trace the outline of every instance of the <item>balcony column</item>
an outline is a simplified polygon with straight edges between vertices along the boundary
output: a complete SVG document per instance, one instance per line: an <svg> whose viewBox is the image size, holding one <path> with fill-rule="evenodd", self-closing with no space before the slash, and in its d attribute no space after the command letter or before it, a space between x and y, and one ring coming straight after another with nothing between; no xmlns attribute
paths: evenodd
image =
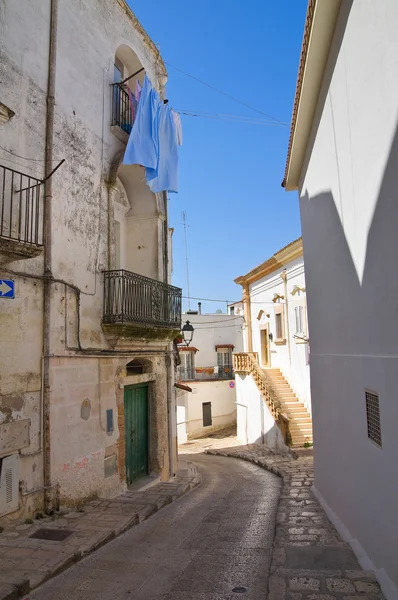
<svg viewBox="0 0 398 600"><path fill-rule="evenodd" d="M251 352L253 351L252 334L251 311L251 305L250 298L249 285L244 283L242 297L244 309L244 314L246 326L245 333L245 345L246 351Z"/></svg>

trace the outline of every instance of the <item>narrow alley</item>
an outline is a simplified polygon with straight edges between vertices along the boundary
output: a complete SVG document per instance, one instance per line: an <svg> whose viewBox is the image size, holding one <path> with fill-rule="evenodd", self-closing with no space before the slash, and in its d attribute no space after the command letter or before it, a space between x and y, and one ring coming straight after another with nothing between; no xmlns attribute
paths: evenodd
<svg viewBox="0 0 398 600"><path fill-rule="evenodd" d="M279 477L246 462L199 454L194 456L194 463L203 475L201 485L139 526L134 528L61 575L45 584L29 595L29 600L111 600L223 600L237 597L243 592L245 600L256 600L266 597L274 534L275 520L281 484Z"/></svg>

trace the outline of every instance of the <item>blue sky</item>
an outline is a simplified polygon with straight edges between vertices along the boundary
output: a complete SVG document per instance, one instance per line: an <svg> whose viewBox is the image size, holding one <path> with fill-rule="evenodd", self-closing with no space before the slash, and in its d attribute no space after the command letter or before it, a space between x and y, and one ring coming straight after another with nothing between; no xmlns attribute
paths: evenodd
<svg viewBox="0 0 398 600"><path fill-rule="evenodd" d="M182 116L184 144L180 149L179 193L170 195L169 211L170 225L175 228L173 243L173 284L181 287L187 296L184 237L181 214L184 209L187 214L190 296L235 301L241 298L241 288L232 280L258 265L279 249L300 235L300 225L297 194L285 192L280 185L283 178L289 132L289 128L198 117ZM230 0L204 0L195 3L188 0L170 0L164 3L157 0L130 0L130 6L154 42L159 44L163 60L283 122L290 122L307 0L249 0L245 3L236 4ZM168 70L167 96L172 107L179 110L235 115L263 121L266 117L234 102L166 65ZM219 303L203 302L203 312L213 312L226 306ZM196 300L191 300L191 308L196 308Z"/></svg>

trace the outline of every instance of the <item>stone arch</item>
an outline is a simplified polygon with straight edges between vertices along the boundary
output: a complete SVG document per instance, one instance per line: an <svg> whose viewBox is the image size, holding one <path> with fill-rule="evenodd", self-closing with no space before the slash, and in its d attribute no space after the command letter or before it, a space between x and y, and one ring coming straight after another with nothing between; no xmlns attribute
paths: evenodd
<svg viewBox="0 0 398 600"><path fill-rule="evenodd" d="M141 358L136 358L126 364L126 370L127 376L131 375L135 375L153 372L153 366L151 361L147 359Z"/></svg>

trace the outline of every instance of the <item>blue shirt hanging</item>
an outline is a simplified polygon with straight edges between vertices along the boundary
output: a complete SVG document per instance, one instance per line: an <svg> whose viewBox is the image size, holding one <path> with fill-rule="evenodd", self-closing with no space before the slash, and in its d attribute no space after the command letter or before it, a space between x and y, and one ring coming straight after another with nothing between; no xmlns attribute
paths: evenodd
<svg viewBox="0 0 398 600"><path fill-rule="evenodd" d="M158 94L153 88L147 76L145 76L135 119L132 130L130 134L123 160L123 164L138 164L151 169L157 169L159 144L158 137L159 128L158 119L158 108L160 101Z"/></svg>
<svg viewBox="0 0 398 600"><path fill-rule="evenodd" d="M171 108L160 101L158 108L158 140L159 146L158 157L158 163L156 169L146 168L146 179L151 190L153 193L166 191L174 193L178 193L178 158L177 135L175 123Z"/></svg>

